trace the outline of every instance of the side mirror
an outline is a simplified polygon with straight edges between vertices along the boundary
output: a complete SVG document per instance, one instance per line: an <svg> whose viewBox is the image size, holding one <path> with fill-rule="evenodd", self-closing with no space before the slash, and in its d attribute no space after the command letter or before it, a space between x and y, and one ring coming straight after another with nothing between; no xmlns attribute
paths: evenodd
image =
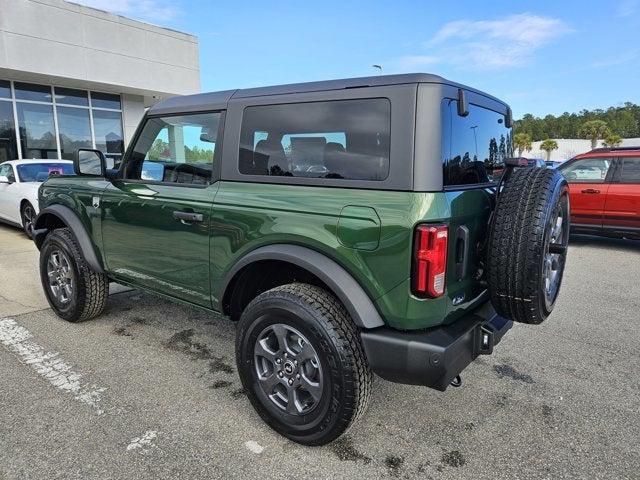
<svg viewBox="0 0 640 480"><path fill-rule="evenodd" d="M4 176L0 176L0 184L8 184L13 183L9 181L8 177Z"/></svg>
<svg viewBox="0 0 640 480"><path fill-rule="evenodd" d="M106 173L107 164L105 156L100 150L88 149L77 149L73 162L74 166L74 171L76 175L94 176L105 177Z"/></svg>

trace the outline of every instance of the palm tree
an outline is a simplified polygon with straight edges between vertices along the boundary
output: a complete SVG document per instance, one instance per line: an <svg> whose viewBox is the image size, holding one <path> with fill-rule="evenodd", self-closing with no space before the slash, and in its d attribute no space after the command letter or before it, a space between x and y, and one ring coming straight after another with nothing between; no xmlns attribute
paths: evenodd
<svg viewBox="0 0 640 480"><path fill-rule="evenodd" d="M604 139L603 144L606 147L616 147L622 144L622 137L616 134L610 134Z"/></svg>
<svg viewBox="0 0 640 480"><path fill-rule="evenodd" d="M554 140L550 139L546 139L548 140L543 141L540 146L541 149L546 151L547 155L547 161L550 161L551 152L554 150L558 149L558 143Z"/></svg>
<svg viewBox="0 0 640 480"><path fill-rule="evenodd" d="M519 158L521 156L524 150L530 152L532 148L532 140L531 136L527 133L522 132L514 134L513 142L513 146L517 149Z"/></svg>
<svg viewBox="0 0 640 480"><path fill-rule="evenodd" d="M592 149L596 149L598 139L605 138L611 134L606 122L601 120L591 120L582 124L578 131L578 135L582 138L589 139L591 140L591 145Z"/></svg>

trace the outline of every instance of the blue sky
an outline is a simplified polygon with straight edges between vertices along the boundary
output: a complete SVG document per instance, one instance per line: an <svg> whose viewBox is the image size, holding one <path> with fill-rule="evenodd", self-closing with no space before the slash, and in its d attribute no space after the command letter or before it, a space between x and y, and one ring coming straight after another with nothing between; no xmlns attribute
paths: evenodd
<svg viewBox="0 0 640 480"><path fill-rule="evenodd" d="M418 72L435 73L486 91L510 103L517 118L528 112L539 116L619 105L625 101L640 102L640 0L468 1L345 1L299 2L276 0L261 1L151 0L76 0L82 3L197 35L200 42L202 90L207 91L377 74L371 64L382 64L385 73Z"/></svg>

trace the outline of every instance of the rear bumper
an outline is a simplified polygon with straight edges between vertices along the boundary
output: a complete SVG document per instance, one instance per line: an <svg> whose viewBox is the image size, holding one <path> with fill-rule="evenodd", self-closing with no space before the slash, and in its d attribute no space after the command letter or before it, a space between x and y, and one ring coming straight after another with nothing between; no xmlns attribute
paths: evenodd
<svg viewBox="0 0 640 480"><path fill-rule="evenodd" d="M454 378L478 356L492 353L494 347L512 326L513 322L497 315L489 301L470 314L458 320L452 324L417 332L397 330L385 327L362 332L361 336L365 352L371 369L381 377L392 382L427 386L439 390L444 391Z"/></svg>

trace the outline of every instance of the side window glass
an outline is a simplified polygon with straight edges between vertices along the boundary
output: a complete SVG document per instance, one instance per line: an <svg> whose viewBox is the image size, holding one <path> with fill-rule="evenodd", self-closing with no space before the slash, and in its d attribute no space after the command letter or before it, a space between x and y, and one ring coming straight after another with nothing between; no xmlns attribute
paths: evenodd
<svg viewBox="0 0 640 480"><path fill-rule="evenodd" d="M136 143L129 161L125 167L125 178L131 179L184 184L208 184L212 178L216 146L221 116L220 112L203 114L170 116L148 119Z"/></svg>
<svg viewBox="0 0 640 480"><path fill-rule="evenodd" d="M621 182L626 183L640 183L640 158L631 157L629 158L623 158L622 171L621 178Z"/></svg>
<svg viewBox="0 0 640 480"><path fill-rule="evenodd" d="M575 161L565 168L561 170L565 177L569 182L602 183L605 181L607 174L613 162L611 158L589 158Z"/></svg>
<svg viewBox="0 0 640 480"><path fill-rule="evenodd" d="M442 133L444 173L444 185L464 185L489 183L498 181L504 169L505 159L512 156L511 130L505 126L504 115L489 109L475 105L469 104L468 115L464 117L457 114L457 100L444 99L442 103Z"/></svg>
<svg viewBox="0 0 640 480"><path fill-rule="evenodd" d="M239 173L251 175L378 181L385 180L389 175L391 105L387 98L364 99L257 106L245 108L242 122L239 157Z"/></svg>

